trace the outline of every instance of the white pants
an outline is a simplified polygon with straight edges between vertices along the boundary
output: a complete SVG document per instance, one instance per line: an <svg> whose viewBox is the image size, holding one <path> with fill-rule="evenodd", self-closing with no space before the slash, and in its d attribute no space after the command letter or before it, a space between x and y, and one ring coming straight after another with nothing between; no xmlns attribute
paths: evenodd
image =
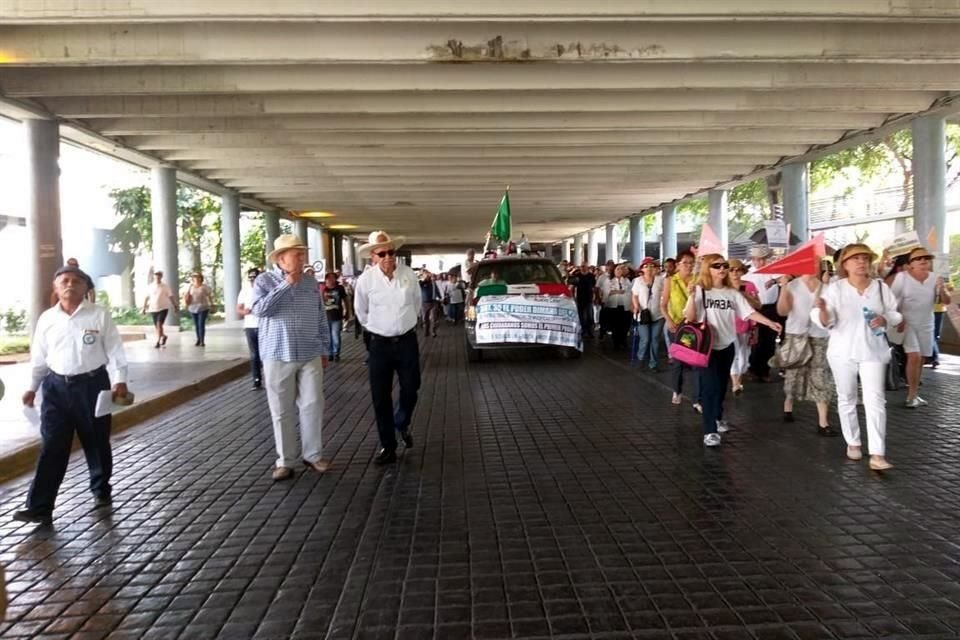
<svg viewBox="0 0 960 640"><path fill-rule="evenodd" d="M858 374L860 381L865 411L868 442L870 455L885 456L885 440L886 422L885 373L887 364L880 362L856 362L843 358L830 358L829 362L837 389L838 399L838 411L843 434L848 446L861 446L861 433L857 410L858 392Z"/></svg>
<svg viewBox="0 0 960 640"><path fill-rule="evenodd" d="M287 362L266 360L262 363L269 407L271 412L276 447L278 456L275 466L293 468L303 460L315 463L322 458L322 429L324 405L323 386L323 370L321 356L305 362ZM295 427L299 412L300 439L302 444L302 455L297 455L298 451Z"/></svg>
<svg viewBox="0 0 960 640"><path fill-rule="evenodd" d="M731 375L737 375L741 376L745 374L749 368L749 362L751 351L750 343L750 334L748 331L747 333L737 334L734 342L735 348L735 356L731 371Z"/></svg>

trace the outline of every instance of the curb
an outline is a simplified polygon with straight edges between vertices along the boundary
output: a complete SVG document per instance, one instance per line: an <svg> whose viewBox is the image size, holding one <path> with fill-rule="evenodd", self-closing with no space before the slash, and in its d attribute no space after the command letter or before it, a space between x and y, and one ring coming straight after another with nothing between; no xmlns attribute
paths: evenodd
<svg viewBox="0 0 960 640"><path fill-rule="evenodd" d="M212 375L184 387L178 388L117 413L112 420L111 434L113 438L127 430L173 409L217 388L242 377L249 372L249 361L245 359L240 362ZM29 472L35 467L41 444L37 442L20 448L0 458L0 482L6 482ZM80 450L79 440L75 436L71 452Z"/></svg>

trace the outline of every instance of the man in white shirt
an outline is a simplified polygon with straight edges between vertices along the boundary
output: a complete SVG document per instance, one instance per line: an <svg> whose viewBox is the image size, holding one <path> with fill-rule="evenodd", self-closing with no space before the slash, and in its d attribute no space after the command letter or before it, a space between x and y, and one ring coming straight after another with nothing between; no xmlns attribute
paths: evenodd
<svg viewBox="0 0 960 640"><path fill-rule="evenodd" d="M741 279L751 282L756 286L761 306L760 313L771 321L783 324L786 320L777 313L776 306L780 291L779 282L781 275L777 274L758 274L754 272L768 263L772 253L766 245L757 245L752 247L750 253L752 269ZM759 325L757 343L753 348L750 357L750 370L758 382L770 382L770 367L768 363L776 350L776 341L777 335L765 325Z"/></svg>
<svg viewBox="0 0 960 640"><path fill-rule="evenodd" d="M360 256L371 256L374 267L361 275L357 282L355 293L355 317L369 335L368 360L369 378L373 405L381 446L375 460L378 466L396 461L397 438L396 431L400 433L406 448L413 447L413 441L409 428L416 403L421 380L416 325L421 302L420 287L416 273L408 267L397 263L396 251L403 243L403 238L392 238L384 231L376 231L370 234L368 243L357 249ZM400 390L398 407L394 413L392 394L394 372L398 378Z"/></svg>
<svg viewBox="0 0 960 640"><path fill-rule="evenodd" d="M248 285L239 294L237 304L237 312L243 319L243 327L250 356L251 373L253 380L253 387L259 390L262 386L262 363L259 350L259 344L258 317L252 312L253 292L253 285L260 272L256 267L248 271Z"/></svg>
<svg viewBox="0 0 960 640"><path fill-rule="evenodd" d="M466 253L466 258L461 267L461 278L469 285L476 270L479 263L475 258L475 252L473 249L469 249Z"/></svg>
<svg viewBox="0 0 960 640"><path fill-rule="evenodd" d="M49 525L59 489L67 469L74 433L79 436L90 471L90 487L99 508L111 504L112 452L110 442L111 417L94 418L98 393L111 389L111 378L106 370L109 364L114 382L112 387L114 399L126 396L127 364L121 338L108 310L86 300L90 277L78 268L65 265L56 272L54 283L59 302L39 316L31 346L32 377L29 390L23 394L22 401L26 407L34 407L37 391L42 389L41 424L42 444L35 475L28 494L26 508L13 514L16 521Z"/></svg>

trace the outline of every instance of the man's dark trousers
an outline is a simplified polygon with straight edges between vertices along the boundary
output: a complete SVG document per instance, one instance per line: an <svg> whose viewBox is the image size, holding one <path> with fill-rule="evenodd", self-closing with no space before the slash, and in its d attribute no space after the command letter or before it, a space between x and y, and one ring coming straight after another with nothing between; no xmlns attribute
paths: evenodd
<svg viewBox="0 0 960 640"><path fill-rule="evenodd" d="M251 373L254 381L259 383L262 379L262 363L259 350L259 337L258 328L245 328L244 331L250 355L250 359Z"/></svg>
<svg viewBox="0 0 960 640"><path fill-rule="evenodd" d="M777 334L771 329L761 324L758 328L757 344L752 348L750 359L750 370L756 377L767 378L770 374L769 360L773 357L776 350L776 342ZM768 304L761 307L760 314L773 321L783 323L784 319L779 316L776 309L776 304Z"/></svg>
<svg viewBox="0 0 960 640"><path fill-rule="evenodd" d="M41 425L42 445L35 475L28 494L27 507L38 512L51 513L68 465L74 433L78 434L87 462L90 475L90 488L94 495L105 497L111 495L112 455L110 442L111 416L93 418L97 397L101 391L110 389L110 381L105 366L89 374L67 378L51 373L46 376L42 384Z"/></svg>
<svg viewBox="0 0 960 640"><path fill-rule="evenodd" d="M415 329L395 338L370 334L368 371L373 404L381 445L386 451L394 451L397 447L396 431L404 432L408 430L416 404L421 381L418 343ZM394 413L392 394L394 372L398 376L400 390L398 407Z"/></svg>

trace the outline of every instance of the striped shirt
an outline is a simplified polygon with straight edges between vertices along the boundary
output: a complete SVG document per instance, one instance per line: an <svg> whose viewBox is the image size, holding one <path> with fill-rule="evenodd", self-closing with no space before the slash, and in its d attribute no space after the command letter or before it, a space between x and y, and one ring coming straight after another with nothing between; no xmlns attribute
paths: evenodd
<svg viewBox="0 0 960 640"><path fill-rule="evenodd" d="M306 275L295 285L291 285L286 281L282 270L275 266L272 270L262 273L254 283L251 309L259 319L259 341L260 355L263 360L290 362L304 362L330 353L330 329L317 282L312 276Z"/></svg>

